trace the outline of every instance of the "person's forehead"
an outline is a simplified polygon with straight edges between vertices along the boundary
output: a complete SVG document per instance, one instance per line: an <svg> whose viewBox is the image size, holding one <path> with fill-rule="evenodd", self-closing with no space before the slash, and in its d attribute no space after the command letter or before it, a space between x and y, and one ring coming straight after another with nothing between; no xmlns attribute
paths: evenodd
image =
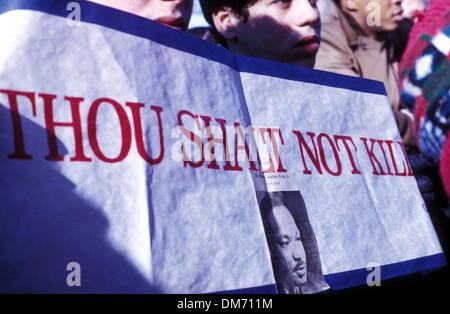
<svg viewBox="0 0 450 314"><path fill-rule="evenodd" d="M275 217L279 217L285 219L283 218L292 217L291 213L290 212L285 205L277 205L273 207L273 213Z"/></svg>
<svg viewBox="0 0 450 314"><path fill-rule="evenodd" d="M293 233L297 231L298 231L298 229L292 216L292 215L285 205L278 205L273 208L271 218L272 218L272 222L278 233L287 233L285 232Z"/></svg>

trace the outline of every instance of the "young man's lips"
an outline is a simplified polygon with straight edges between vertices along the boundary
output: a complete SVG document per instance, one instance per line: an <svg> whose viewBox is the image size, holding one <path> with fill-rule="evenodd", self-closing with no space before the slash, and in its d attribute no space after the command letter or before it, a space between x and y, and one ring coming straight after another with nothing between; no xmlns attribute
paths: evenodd
<svg viewBox="0 0 450 314"><path fill-rule="evenodd" d="M307 36L309 37L304 37L299 41L295 44L295 47L300 48L305 48L312 45L318 45L320 44L320 40L319 37L315 36Z"/></svg>
<svg viewBox="0 0 450 314"><path fill-rule="evenodd" d="M166 17L161 17L156 19L156 22L166 25L170 27L184 30L186 28L186 24L185 20L181 17L177 17L165 16Z"/></svg>
<svg viewBox="0 0 450 314"><path fill-rule="evenodd" d="M308 36L303 38L294 45L295 47L309 52L314 53L318 50L320 44L320 40L318 36Z"/></svg>

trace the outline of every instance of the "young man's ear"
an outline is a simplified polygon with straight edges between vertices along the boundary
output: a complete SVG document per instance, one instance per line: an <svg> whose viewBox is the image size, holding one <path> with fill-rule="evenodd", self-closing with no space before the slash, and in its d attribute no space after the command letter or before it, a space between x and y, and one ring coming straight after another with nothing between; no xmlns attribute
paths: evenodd
<svg viewBox="0 0 450 314"><path fill-rule="evenodd" d="M212 17L215 26L218 32L227 40L232 40L236 38L236 28L240 20L238 14L231 9L232 8L224 7L213 13Z"/></svg>

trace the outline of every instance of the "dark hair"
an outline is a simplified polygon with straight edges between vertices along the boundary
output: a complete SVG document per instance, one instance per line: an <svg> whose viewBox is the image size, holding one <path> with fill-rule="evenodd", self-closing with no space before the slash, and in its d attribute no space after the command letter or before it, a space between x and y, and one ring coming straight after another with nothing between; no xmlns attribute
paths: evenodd
<svg viewBox="0 0 450 314"><path fill-rule="evenodd" d="M226 42L224 38L218 32L215 26L212 18L215 13L224 7L228 7L240 16L242 16L245 21L248 17L248 13L247 8L260 0L200 0L200 3L205 20L209 23L212 28L213 34L218 42L226 47Z"/></svg>
<svg viewBox="0 0 450 314"><path fill-rule="evenodd" d="M246 17L247 13L247 8L259 0L200 0L200 4L205 18L208 23L214 28L214 24L212 18L213 14L219 10L225 7L229 7L239 15Z"/></svg>

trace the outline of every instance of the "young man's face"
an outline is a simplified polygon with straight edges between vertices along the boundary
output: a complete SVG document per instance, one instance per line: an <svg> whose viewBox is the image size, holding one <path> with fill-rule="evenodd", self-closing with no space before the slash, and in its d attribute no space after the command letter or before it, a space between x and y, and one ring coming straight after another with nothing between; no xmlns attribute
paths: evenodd
<svg viewBox="0 0 450 314"><path fill-rule="evenodd" d="M187 30L189 22L191 17L193 4L193 0L89 0L89 1L98 3L103 5L108 6L153 20L171 27L183 30Z"/></svg>
<svg viewBox="0 0 450 314"><path fill-rule="evenodd" d="M370 32L391 31L395 30L403 19L402 0L354 0L356 4L360 22L366 24L364 28Z"/></svg>
<svg viewBox="0 0 450 314"><path fill-rule="evenodd" d="M319 47L320 41L320 19L319 12L316 6L316 1L304 0L259 0L248 8L248 18L241 16L235 28L234 38L226 38L230 49L234 52L239 54L274 60L281 62L306 66L313 67L315 62L315 57Z"/></svg>

